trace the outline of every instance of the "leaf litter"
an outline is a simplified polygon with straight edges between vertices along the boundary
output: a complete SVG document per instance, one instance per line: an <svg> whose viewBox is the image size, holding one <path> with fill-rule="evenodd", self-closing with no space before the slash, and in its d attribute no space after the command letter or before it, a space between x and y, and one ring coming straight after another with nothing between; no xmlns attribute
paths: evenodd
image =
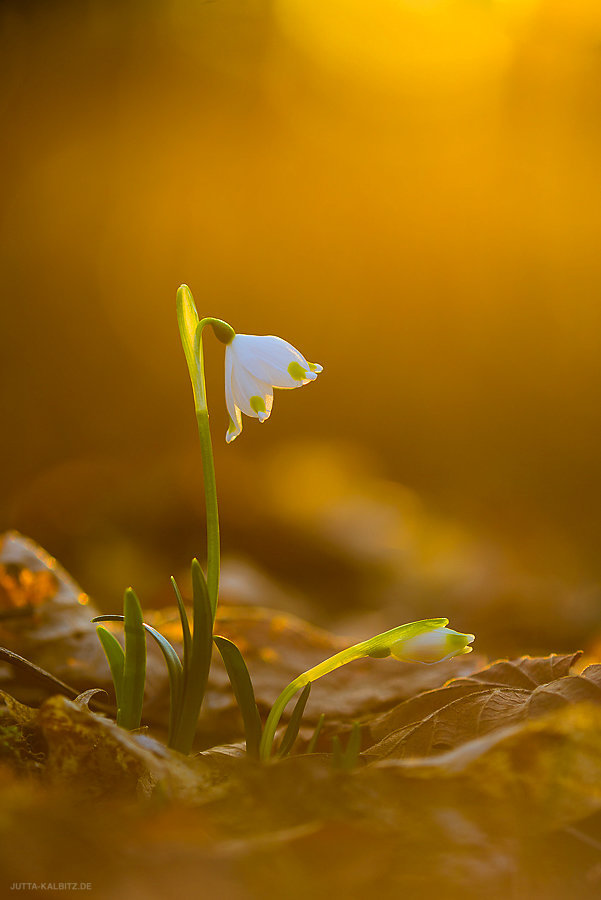
<svg viewBox="0 0 601 900"><path fill-rule="evenodd" d="M436 896L559 900L577 891L582 899L601 894L601 665L592 664L576 675L579 653L486 662L475 655L430 668L375 660L359 661L324 681L307 706L307 735L322 711L327 720L314 753L304 754L308 736L298 740L295 755L265 766L249 761L243 753L242 728L221 667L214 666L208 708L200 722L200 751L188 758L167 749L160 739L167 683L158 665L148 690L151 714L144 728L131 733L117 727L108 712L90 708L111 682L99 656L85 657L93 604L81 604L79 588L31 542L12 533L0 546L0 565L6 566L2 612L27 609L27 613L0 619L2 645L24 655L73 687L75 699L53 693L49 684L23 683L23 671L0 669L0 783L3 799L0 820L0 867L12 882L62 878L93 883L96 896L124 897L134 890L150 898L169 896L176 879L178 894L198 890L230 900L278 895L283 898ZM344 645L340 639L290 616L247 606L224 607L217 631L235 641L247 656L263 715L287 679ZM332 737L346 739L355 721L361 724L362 754L351 772L332 767ZM46 571L56 578L34 583L25 573ZM155 623L171 621L172 610L158 611ZM24 598L25 586L35 584L35 600ZM37 590L46 582L47 596Z"/></svg>

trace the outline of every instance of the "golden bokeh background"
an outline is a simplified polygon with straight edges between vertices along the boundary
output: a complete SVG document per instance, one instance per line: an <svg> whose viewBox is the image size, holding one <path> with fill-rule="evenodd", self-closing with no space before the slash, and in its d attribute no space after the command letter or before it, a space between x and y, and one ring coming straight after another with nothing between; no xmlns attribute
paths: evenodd
<svg viewBox="0 0 601 900"><path fill-rule="evenodd" d="M390 626L408 616L449 614L461 630L480 628L485 649L553 649L589 639L601 622L599 515L601 504L601 6L597 0L190 0L15 2L1 6L2 208L0 223L0 276L2 287L1 527L17 527L47 546L106 608L118 606L121 589L131 581L149 605L168 601L168 577L203 552L201 479L190 390L175 321L175 290L183 280L190 285L201 313L225 318L240 332L280 334L326 368L316 383L301 391L276 395L272 419L263 427L248 419L239 441L226 447L221 346L208 338L208 384L222 506L224 551L299 593L298 608L320 621L357 609L383 610Z"/></svg>

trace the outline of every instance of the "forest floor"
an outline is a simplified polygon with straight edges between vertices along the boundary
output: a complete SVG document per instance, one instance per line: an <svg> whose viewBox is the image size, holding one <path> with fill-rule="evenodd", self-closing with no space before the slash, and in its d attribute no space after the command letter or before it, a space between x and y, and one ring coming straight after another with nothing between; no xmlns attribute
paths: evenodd
<svg viewBox="0 0 601 900"><path fill-rule="evenodd" d="M577 652L490 662L476 653L431 666L372 659L359 660L315 684L292 756L263 765L246 757L242 725L221 660L214 660L194 754L187 758L165 747L169 687L162 657L149 645L144 727L131 733L114 724L110 675L90 620L97 611L68 575L34 543L10 533L0 546L0 646L20 655L72 687L71 695L8 663L0 663L0 876L7 891L82 890L104 898L202 895L229 900L265 898L437 897L525 900L599 897L601 893L601 666ZM222 606L215 631L236 642L249 664L260 712L265 715L283 686L299 673L346 646L341 639L294 616L255 606ZM345 747L355 722L361 725L361 753L348 767L332 754L334 737ZM178 645L176 609L154 611L151 622ZM313 753L305 752L320 713L327 717Z"/></svg>

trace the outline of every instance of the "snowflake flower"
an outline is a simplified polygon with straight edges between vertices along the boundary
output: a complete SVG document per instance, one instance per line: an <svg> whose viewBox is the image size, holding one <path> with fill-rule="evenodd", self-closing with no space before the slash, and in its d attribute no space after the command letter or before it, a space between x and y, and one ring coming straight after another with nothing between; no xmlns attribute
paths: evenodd
<svg viewBox="0 0 601 900"><path fill-rule="evenodd" d="M273 403L273 388L290 389L302 386L314 380L323 369L321 365L308 362L303 355L290 344L279 337L236 334L226 347L225 358L225 393L230 422L226 436L228 444L242 432L242 414L256 418L262 423L270 417Z"/></svg>

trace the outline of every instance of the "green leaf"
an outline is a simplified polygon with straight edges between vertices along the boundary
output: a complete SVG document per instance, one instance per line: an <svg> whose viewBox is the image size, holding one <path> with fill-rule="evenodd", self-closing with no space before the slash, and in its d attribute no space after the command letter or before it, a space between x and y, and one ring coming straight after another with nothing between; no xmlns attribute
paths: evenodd
<svg viewBox="0 0 601 900"><path fill-rule="evenodd" d="M182 627L183 643L183 656L182 660L184 683L187 682L189 668L191 657L191 649L192 641L190 628L188 618L183 600L175 579L172 575L171 582L175 593Z"/></svg>
<svg viewBox="0 0 601 900"><path fill-rule="evenodd" d="M213 644L213 616L206 581L198 560L194 559L192 563L193 609L193 630L191 648L191 656L188 677L186 681L180 721L172 745L176 749L185 754L190 752L196 731L197 723L208 680Z"/></svg>
<svg viewBox="0 0 601 900"><path fill-rule="evenodd" d="M326 714L322 713L319 718L314 732L309 743L307 747L306 753L309 754L313 753L323 726L325 719L325 715Z"/></svg>
<svg viewBox="0 0 601 900"><path fill-rule="evenodd" d="M343 752L342 745L338 736L334 736L332 740L332 767L336 769L343 769Z"/></svg>
<svg viewBox="0 0 601 900"><path fill-rule="evenodd" d="M354 722L350 737L343 755L342 762L342 767L346 770L350 770L356 767L358 760L361 747L361 727L358 722Z"/></svg>
<svg viewBox="0 0 601 900"><path fill-rule="evenodd" d="M278 751L278 756L282 757L286 756L290 752L297 737L305 707L311 690L311 685L309 682L303 690L295 706L287 728Z"/></svg>
<svg viewBox="0 0 601 900"><path fill-rule="evenodd" d="M341 742L338 736L334 736L332 743L332 764L333 768L341 770L349 771L356 767L359 756L361 744L361 727L358 722L354 722L352 730L345 750L343 750Z"/></svg>
<svg viewBox="0 0 601 900"><path fill-rule="evenodd" d="M254 758L259 758L259 747L262 730L262 726L255 698L252 682L246 665L241 653L235 644L224 637L214 635L214 641L223 659L244 723L247 753Z"/></svg>
<svg viewBox="0 0 601 900"><path fill-rule="evenodd" d="M125 655L120 643L112 633L102 626L97 626L97 634L107 658L113 682L117 707L118 711L122 702L124 663ZM99 621L94 619L93 622Z"/></svg>
<svg viewBox="0 0 601 900"><path fill-rule="evenodd" d="M118 724L129 730L139 728L141 720L143 703L146 668L146 640L140 603L132 587L125 591L124 600L125 655L122 694L122 702L117 720Z"/></svg>
<svg viewBox="0 0 601 900"><path fill-rule="evenodd" d="M175 650L168 640L149 624L143 623L145 631L152 636L159 646L163 654L167 666L170 684L170 709L168 743L170 747L180 715L183 690L183 667ZM108 621L123 622L125 616L113 615L102 615L92 621ZM120 645L116 642L120 649Z"/></svg>
<svg viewBox="0 0 601 900"><path fill-rule="evenodd" d="M144 624L145 628L158 644L166 661L170 683L170 709L168 739L168 746L172 746L172 742L179 722L183 697L183 669L178 655L168 640L151 626Z"/></svg>

